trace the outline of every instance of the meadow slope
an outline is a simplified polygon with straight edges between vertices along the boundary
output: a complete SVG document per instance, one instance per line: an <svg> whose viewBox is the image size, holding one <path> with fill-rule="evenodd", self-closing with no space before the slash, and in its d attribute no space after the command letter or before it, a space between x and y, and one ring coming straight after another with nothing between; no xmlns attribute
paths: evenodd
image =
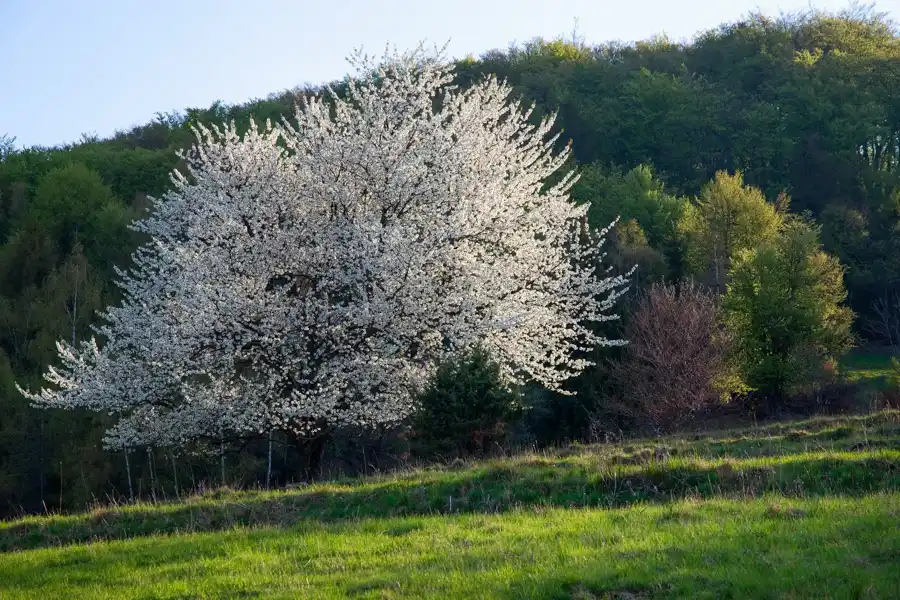
<svg viewBox="0 0 900 600"><path fill-rule="evenodd" d="M25 518L0 523L0 598L442 598L465 597L518 598L900 598L900 412L885 411L865 416L825 418L611 445L580 446L444 468L434 468L271 492L223 490L170 503L101 508L85 514Z"/></svg>

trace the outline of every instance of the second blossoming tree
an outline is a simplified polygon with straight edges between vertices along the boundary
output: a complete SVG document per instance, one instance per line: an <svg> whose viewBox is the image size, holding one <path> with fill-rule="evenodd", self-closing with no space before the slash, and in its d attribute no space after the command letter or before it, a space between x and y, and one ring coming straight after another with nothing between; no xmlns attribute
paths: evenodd
<svg viewBox="0 0 900 600"><path fill-rule="evenodd" d="M602 233L585 230L586 205L576 206L568 197L575 175L559 173L570 151L557 152L551 117L533 125L529 112L510 100L511 88L491 78L462 91L451 86L453 70L437 56L417 51L387 56L379 63L357 54L358 76L347 80L347 94L305 99L293 121L238 134L234 125L199 129L186 174L173 174L174 189L155 201L152 213L134 226L151 240L134 254L134 268L119 273L124 302L105 312L99 336L76 347L59 341L60 366L48 370L49 388L25 394L39 407L87 408L119 416L104 440L109 449L182 444L193 440L281 431L300 440L331 427L395 424L415 410L415 394L440 361L481 345L497 359L508 382L535 381L554 389L586 367L585 351L622 342L597 336L595 323L611 319L614 300L624 291L625 276L607 276L600 268Z"/></svg>

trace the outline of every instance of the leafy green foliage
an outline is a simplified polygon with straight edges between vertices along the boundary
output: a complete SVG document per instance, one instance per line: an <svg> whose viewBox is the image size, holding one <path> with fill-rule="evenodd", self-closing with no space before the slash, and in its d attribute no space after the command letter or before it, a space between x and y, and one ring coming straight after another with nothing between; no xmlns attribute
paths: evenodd
<svg viewBox="0 0 900 600"><path fill-rule="evenodd" d="M591 206L588 218L591 225L598 228L606 227L617 218L625 222L633 220L642 228L646 235L645 243L658 249L674 242L676 225L685 201L666 192L663 182L656 177L650 167L642 164L624 173L618 170L608 172L596 163L582 169L580 179L573 192L575 201L591 201Z"/></svg>
<svg viewBox="0 0 900 600"><path fill-rule="evenodd" d="M670 276L672 269L666 255L649 244L643 230L636 220L632 219L627 221L617 223L610 237L612 245L610 256L610 263L616 272L624 273L629 272L632 268L637 267L630 280L630 289L632 296L652 283L664 281Z"/></svg>
<svg viewBox="0 0 900 600"><path fill-rule="evenodd" d="M109 283L115 265L125 265L135 240L127 226L135 212L118 198L97 172L67 156L80 153L78 148L71 151L28 150L15 153L0 165L0 197L10 201L0 203L0 234L7 233L0 247L0 447L0 514L15 510L35 510L45 505L58 507L83 506L123 480L118 464L101 450L100 438L105 418L75 412L56 415L38 415L12 387L13 381L36 382L42 365L53 359L57 339L78 340L87 336L99 310L116 301L117 290ZM107 168L113 168L117 154L106 151Z"/></svg>
<svg viewBox="0 0 900 600"><path fill-rule="evenodd" d="M74 163L67 166L52 170L43 177L25 214L25 218L41 224L49 238L55 240L61 252L66 253L72 250L77 240L95 265L108 265L128 254L131 246L127 229L131 216L116 199L97 173L78 163Z"/></svg>
<svg viewBox="0 0 900 600"><path fill-rule="evenodd" d="M758 13L701 33L689 44L658 37L639 43L587 45L579 42L537 40L459 62L458 82L462 85L489 72L510 81L527 102L535 102L535 117L558 110L563 144L571 139L582 178L573 191L577 199L592 202L590 222L604 226L621 214L608 255L615 269L625 270L638 263L634 291L661 280L675 280L689 272L713 280L714 268L739 249L754 253L760 234L752 230L751 243L723 243L699 216L705 188L718 171L743 174L742 184L719 182L741 202L790 194L792 211L809 210L822 225L822 247L847 267L848 303L860 317L858 330L874 337L866 326L876 315L878 302L895 297L900 286L900 114L895 97L900 86L900 36L895 25L871 9L857 6L836 15L813 11L773 18ZM180 164L175 151L191 145L190 123L235 120L239 127L292 114L298 94L322 94L321 87L282 91L266 98L231 107L222 103L165 114L106 140L85 139L76 144L54 148L13 148L11 136L0 136L0 512L42 510L43 504L73 508L85 498L126 490L123 456L103 457L92 428L101 426L73 413L35 415L11 387L11 380L30 381L48 358L54 339L72 336L73 264L81 273L76 336L82 336L94 306L117 301L109 283L113 265L127 267L128 252L135 242L123 225L146 204L146 196L164 193L170 170ZM576 383L580 397L554 397L536 389L529 425L541 442L584 436L588 417L608 392L604 372L599 367ZM146 495L149 485L149 461L132 459L134 483ZM198 481L219 466L199 460L190 465ZM257 481L265 471L266 452L255 450ZM710 258L711 239L732 254ZM683 200L700 195L700 204Z"/></svg>
<svg viewBox="0 0 900 600"><path fill-rule="evenodd" d="M663 182L654 175L652 168L646 165L640 165L624 173L617 169L609 170L596 163L582 168L580 179L573 191L573 198L578 202L591 202L587 221L594 228L604 228L618 218L619 220L613 232L613 264L619 272L626 272L638 264L634 286L638 290L646 283L663 280L680 267L681 259L676 227L685 206L685 200L667 193Z"/></svg>
<svg viewBox="0 0 900 600"><path fill-rule="evenodd" d="M464 358L448 362L440 366L433 380L419 397L420 408L413 418L412 427L413 449L419 456L449 458L477 456L482 455L504 439L506 428L521 409L520 395L503 385L500 375L500 367L485 350L478 348Z"/></svg>
<svg viewBox="0 0 900 600"><path fill-rule="evenodd" d="M829 359L839 357L851 347L853 340L851 332L853 312L843 304L847 294L843 282L843 269L838 260L822 251L818 238L819 230L800 219L790 219L776 239L751 250L743 250L737 254L723 305L726 323L734 335L740 369L747 384L776 398L814 381Z"/></svg>
<svg viewBox="0 0 900 600"><path fill-rule="evenodd" d="M0 161L3 161L15 151L15 137L11 137L6 134L2 134L4 135L0 135Z"/></svg>
<svg viewBox="0 0 900 600"><path fill-rule="evenodd" d="M734 255L775 238L782 220L775 205L768 203L759 189L744 185L743 176L740 172L732 175L720 170L713 180L704 186L696 204L687 205L678 226L685 251L687 265L691 274L706 282L717 291L723 291Z"/></svg>

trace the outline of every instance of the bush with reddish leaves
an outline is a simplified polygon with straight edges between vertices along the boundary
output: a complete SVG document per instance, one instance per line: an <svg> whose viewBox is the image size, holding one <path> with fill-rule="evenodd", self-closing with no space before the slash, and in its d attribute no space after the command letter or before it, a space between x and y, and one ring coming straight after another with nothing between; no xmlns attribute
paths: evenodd
<svg viewBox="0 0 900 600"><path fill-rule="evenodd" d="M718 322L716 296L690 283L677 285L655 284L642 293L626 327L625 337L629 342L622 359L611 365L611 372L618 388L618 396L613 402L637 421L648 425L656 432L669 431L690 420L695 413L718 401L729 387L730 379L727 359L730 341Z"/></svg>

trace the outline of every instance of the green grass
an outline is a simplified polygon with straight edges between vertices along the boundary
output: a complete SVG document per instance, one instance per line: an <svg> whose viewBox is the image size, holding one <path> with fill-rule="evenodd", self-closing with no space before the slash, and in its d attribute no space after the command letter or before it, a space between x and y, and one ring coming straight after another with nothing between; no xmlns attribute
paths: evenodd
<svg viewBox="0 0 900 600"><path fill-rule="evenodd" d="M290 528L237 529L224 532L148 538L5 555L0 563L7 598L341 598L610 598L681 597L704 598L893 598L900 590L900 494L853 498L786 501L772 497L745 501L688 501L612 510L569 509L521 510L499 515L465 515L370 519L339 523L302 522Z"/></svg>
<svg viewBox="0 0 900 600"><path fill-rule="evenodd" d="M318 597L401 598L629 598L686 597L731 598L900 598L900 412L888 411L865 416L827 418L605 446L581 446L442 469L434 468L372 478L337 481L281 492L216 492L177 503L106 508L79 515L35 517L0 523L0 598L314 598Z"/></svg>
<svg viewBox="0 0 900 600"><path fill-rule="evenodd" d="M858 349L847 354L840 362L841 371L852 381L883 381L889 378L893 372L891 361L892 353L885 351Z"/></svg>

